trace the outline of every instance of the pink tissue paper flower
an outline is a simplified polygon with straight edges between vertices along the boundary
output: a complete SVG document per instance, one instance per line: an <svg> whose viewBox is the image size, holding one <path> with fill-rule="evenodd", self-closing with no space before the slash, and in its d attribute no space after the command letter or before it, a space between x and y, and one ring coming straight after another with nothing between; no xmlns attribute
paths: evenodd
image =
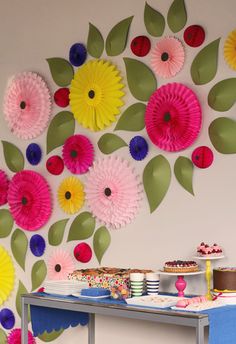
<svg viewBox="0 0 236 344"><path fill-rule="evenodd" d="M15 328L8 334L7 339L7 343L10 344L21 344L21 329L19 328ZM35 339L30 331L28 331L28 344L36 344L36 340Z"/></svg>
<svg viewBox="0 0 236 344"><path fill-rule="evenodd" d="M69 273L73 272L75 270L75 266L73 260L71 256L68 252L61 249L58 249L49 257L48 262L48 278L51 280L63 280L67 279Z"/></svg>
<svg viewBox="0 0 236 344"><path fill-rule="evenodd" d="M7 203L7 197L8 193L9 181L6 174L3 170L0 170L0 206L1 206Z"/></svg>

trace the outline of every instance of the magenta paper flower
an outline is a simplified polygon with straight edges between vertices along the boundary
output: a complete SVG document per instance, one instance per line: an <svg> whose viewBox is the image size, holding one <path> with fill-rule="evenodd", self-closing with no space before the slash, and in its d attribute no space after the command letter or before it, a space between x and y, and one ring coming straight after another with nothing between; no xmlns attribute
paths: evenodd
<svg viewBox="0 0 236 344"><path fill-rule="evenodd" d="M138 211L141 198L141 194L140 181L127 161L117 157L111 156L107 158L102 158L95 162L92 168L90 168L85 188L87 203L94 216L105 225L112 228L117 229L131 222L135 217Z"/></svg>
<svg viewBox="0 0 236 344"><path fill-rule="evenodd" d="M10 344L21 344L21 329L19 328L15 328L8 334L7 339L7 343ZM35 339L30 331L28 331L28 344L36 344L36 340Z"/></svg>
<svg viewBox="0 0 236 344"><path fill-rule="evenodd" d="M71 256L68 252L61 249L58 249L51 255L48 261L48 278L51 280L63 280L67 279L68 274L74 271L75 270L75 266L73 260Z"/></svg>
<svg viewBox="0 0 236 344"><path fill-rule="evenodd" d="M38 173L33 171L28 170L24 170L15 174L10 183L8 195L8 202L10 207L10 211L17 225L26 230L33 231L38 229L44 226L47 222L51 214L52 209L49 185L48 185L46 180Z"/></svg>
<svg viewBox="0 0 236 344"><path fill-rule="evenodd" d="M9 181L6 174L3 170L0 170L0 206L1 206L7 203L7 198L9 183Z"/></svg>
<svg viewBox="0 0 236 344"><path fill-rule="evenodd" d="M70 137L66 140L64 144L62 153L64 162L66 167L74 174L82 174L88 171L89 167L92 165L94 157L94 149L92 144L90 140L86 136L77 134Z"/></svg>
<svg viewBox="0 0 236 344"><path fill-rule="evenodd" d="M194 92L183 84L177 83L171 83L162 86L154 92L150 98L146 108L145 118L146 130L152 142L161 149L168 151L179 151L187 148L195 141L200 131L202 120L201 108L198 100Z"/></svg>
<svg viewBox="0 0 236 344"><path fill-rule="evenodd" d="M183 66L185 58L184 48L181 42L177 38L171 37L167 37L169 38L164 38L159 41L156 45L152 52L151 63L153 69L158 76L165 78L169 78L174 76L180 71Z"/></svg>
<svg viewBox="0 0 236 344"><path fill-rule="evenodd" d="M12 133L18 137L26 140L34 138L40 135L47 126L51 113L51 99L48 87L43 79L38 74L30 72L25 72L17 75L13 78L8 87L5 94L3 110L5 115L5 118Z"/></svg>

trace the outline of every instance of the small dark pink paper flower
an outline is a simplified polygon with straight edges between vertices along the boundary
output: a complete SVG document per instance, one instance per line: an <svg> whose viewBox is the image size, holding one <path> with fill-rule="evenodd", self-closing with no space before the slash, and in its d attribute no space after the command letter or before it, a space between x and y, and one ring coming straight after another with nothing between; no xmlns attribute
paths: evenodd
<svg viewBox="0 0 236 344"><path fill-rule="evenodd" d="M7 339L7 343L10 344L21 344L21 329L19 328L15 328L8 334ZM35 339L30 331L28 331L28 344L36 344L36 340Z"/></svg>
<svg viewBox="0 0 236 344"><path fill-rule="evenodd" d="M74 255L75 257L79 262L86 263L90 261L92 257L92 250L90 246L87 243L83 242L79 244L74 248Z"/></svg>
<svg viewBox="0 0 236 344"><path fill-rule="evenodd" d="M9 181L6 174L3 170L0 170L0 206L1 206L7 203L7 198L9 183Z"/></svg>

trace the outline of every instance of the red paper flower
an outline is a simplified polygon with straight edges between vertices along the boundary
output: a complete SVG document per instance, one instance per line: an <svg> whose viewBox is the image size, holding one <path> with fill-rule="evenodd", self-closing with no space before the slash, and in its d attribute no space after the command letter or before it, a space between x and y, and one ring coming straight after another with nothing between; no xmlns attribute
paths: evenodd
<svg viewBox="0 0 236 344"><path fill-rule="evenodd" d="M92 252L91 247L86 243L85 242L78 244L74 249L74 255L75 257L79 262L86 263L90 261L92 257Z"/></svg>
<svg viewBox="0 0 236 344"><path fill-rule="evenodd" d="M197 47L201 45L204 42L205 38L205 32L203 28L201 26L197 25L192 25L188 27L187 27L184 32L184 37L185 43L192 47Z"/></svg>
<svg viewBox="0 0 236 344"><path fill-rule="evenodd" d="M67 107L69 104L69 94L70 92L68 88L59 88L54 94L54 100L56 104L60 107Z"/></svg>
<svg viewBox="0 0 236 344"><path fill-rule="evenodd" d="M194 164L196 166L203 169L206 168L207 168L212 164L214 157L212 150L209 147L205 146L200 146L195 149L192 154L192 161Z"/></svg>
<svg viewBox="0 0 236 344"><path fill-rule="evenodd" d="M0 170L0 206L1 206L7 203L7 197L9 184L9 180L8 180L7 176L4 171Z"/></svg>
<svg viewBox="0 0 236 344"><path fill-rule="evenodd" d="M64 163L61 157L57 155L56 155L49 157L46 163L46 167L49 173L53 174L54 175L59 175L63 172L64 168Z"/></svg>
<svg viewBox="0 0 236 344"><path fill-rule="evenodd" d="M134 55L141 57L142 57L146 56L149 52L151 47L151 43L149 38L145 36L136 36L132 41L130 46L132 51Z"/></svg>

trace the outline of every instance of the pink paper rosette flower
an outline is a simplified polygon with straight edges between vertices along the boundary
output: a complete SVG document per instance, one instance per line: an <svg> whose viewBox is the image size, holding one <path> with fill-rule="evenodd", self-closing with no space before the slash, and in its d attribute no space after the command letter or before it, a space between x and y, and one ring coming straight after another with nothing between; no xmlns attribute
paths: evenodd
<svg viewBox="0 0 236 344"><path fill-rule="evenodd" d="M146 108L145 119L146 130L152 142L161 149L167 151L178 151L183 150L193 144L197 137L201 128L202 119L201 108L198 100L194 92L183 84L177 83L171 83L162 86L154 92L150 98Z"/></svg>
<svg viewBox="0 0 236 344"><path fill-rule="evenodd" d="M25 72L17 75L12 79L5 93L3 110L5 115L5 118L12 133L16 135L17 137L28 140L39 136L47 126L51 113L51 99L48 87L43 79L38 74L31 72Z"/></svg>
<svg viewBox="0 0 236 344"><path fill-rule="evenodd" d="M0 171L0 206L1 206L7 203L7 198L9 183L9 181L5 172L1 170Z"/></svg>
<svg viewBox="0 0 236 344"><path fill-rule="evenodd" d="M61 249L58 249L49 257L48 262L48 278L51 280L62 280L67 279L68 274L74 271L75 270L75 266L73 260L71 256L68 252Z"/></svg>
<svg viewBox="0 0 236 344"><path fill-rule="evenodd" d="M127 161L120 158L111 156L107 158L102 158L95 162L92 168L90 168L85 188L87 203L92 213L97 219L108 227L117 229L131 222L135 217L139 208L141 197L140 181Z"/></svg>
<svg viewBox="0 0 236 344"><path fill-rule="evenodd" d="M176 75L182 68L184 63L185 57L184 49L182 44L177 38L171 37L167 37L169 38L164 38L159 41L156 45L152 52L151 63L153 69L156 74L161 77L166 78L170 78Z"/></svg>
<svg viewBox="0 0 236 344"><path fill-rule="evenodd" d="M90 140L86 136L77 134L70 137L65 141L62 152L64 163L68 170L74 174L81 174L86 173L93 162L94 156L94 149L92 144Z"/></svg>
<svg viewBox="0 0 236 344"><path fill-rule="evenodd" d="M47 222L51 214L52 207L51 202L50 191L49 186L47 182L39 173L29 170L25 170L15 174L10 183L8 195L8 202L10 207L10 211L17 225L26 230L33 231L38 229L44 226Z"/></svg>
<svg viewBox="0 0 236 344"><path fill-rule="evenodd" d="M10 344L21 344L21 329L19 328L15 328L8 334L7 339L7 343ZM28 344L36 344L36 340L35 339L30 331L28 331Z"/></svg>

